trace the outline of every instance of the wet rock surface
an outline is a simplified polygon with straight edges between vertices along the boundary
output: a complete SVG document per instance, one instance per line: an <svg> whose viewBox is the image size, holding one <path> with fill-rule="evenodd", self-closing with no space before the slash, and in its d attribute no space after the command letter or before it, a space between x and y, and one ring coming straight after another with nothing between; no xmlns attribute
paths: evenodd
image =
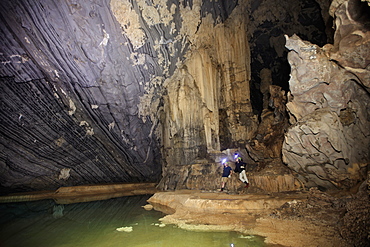
<svg viewBox="0 0 370 247"><path fill-rule="evenodd" d="M167 224L175 224L184 229L200 231L237 231L247 234L256 234L266 237L266 242L272 244L279 244L285 246L366 246L370 241L368 236L369 226L365 224L369 218L369 192L364 183L355 194L329 194L314 188L307 192L261 194L257 193L251 193L243 195L228 194L219 192L214 193L198 191L188 191L160 192L151 197L148 201L154 208L169 214L160 220ZM354 224L357 219L361 224Z"/></svg>

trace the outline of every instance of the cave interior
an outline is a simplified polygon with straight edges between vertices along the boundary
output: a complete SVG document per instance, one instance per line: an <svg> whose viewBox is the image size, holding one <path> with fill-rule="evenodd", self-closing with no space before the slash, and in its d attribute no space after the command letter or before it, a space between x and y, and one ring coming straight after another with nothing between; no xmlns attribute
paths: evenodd
<svg viewBox="0 0 370 247"><path fill-rule="evenodd" d="M236 177L228 181L228 191L235 194L309 191L312 187L323 192L330 191L352 193L367 192L365 198L353 197L360 202L364 200L368 204L370 178L370 0L358 0L148 0L61 1L51 0L2 0L0 4L0 56L2 61L0 68L0 194L22 193L88 185L138 183L154 183L159 190L170 191L182 189L216 191L219 187L223 159L228 159L233 166L233 156L236 152L247 164L246 170L251 184L247 190Z"/></svg>

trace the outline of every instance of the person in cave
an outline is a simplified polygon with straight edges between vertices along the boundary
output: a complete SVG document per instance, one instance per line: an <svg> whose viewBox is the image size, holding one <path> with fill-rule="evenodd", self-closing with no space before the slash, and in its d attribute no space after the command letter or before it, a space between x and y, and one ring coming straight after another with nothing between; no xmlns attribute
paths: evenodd
<svg viewBox="0 0 370 247"><path fill-rule="evenodd" d="M220 191L223 191L227 182L228 179L231 175L233 171L231 167L230 167L228 162L224 161L223 164L224 165L221 181L221 187Z"/></svg>
<svg viewBox="0 0 370 247"><path fill-rule="evenodd" d="M239 178L242 182L246 184L245 188L247 188L249 187L249 183L248 178L247 178L245 169L246 167L246 163L242 161L242 158L240 157L236 157L235 160L235 167L234 171L237 173L239 173Z"/></svg>

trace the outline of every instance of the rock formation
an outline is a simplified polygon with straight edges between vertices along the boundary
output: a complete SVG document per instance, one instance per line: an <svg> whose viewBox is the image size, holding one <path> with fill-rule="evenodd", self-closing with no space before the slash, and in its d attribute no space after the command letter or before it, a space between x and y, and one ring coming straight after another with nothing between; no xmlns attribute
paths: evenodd
<svg viewBox="0 0 370 247"><path fill-rule="evenodd" d="M337 6L333 4L331 8L331 14L335 14L336 28L333 45L327 45L322 48L302 40L298 36L287 37L287 47L290 51L288 57L292 69L290 82L290 95L287 107L292 125L286 134L283 149L284 162L299 174L305 184L309 186L319 186L329 189L338 188L343 189L351 187L366 179L366 170L370 160L370 111L368 106L370 102L369 92L369 47L368 14L364 14L361 10L370 8L365 4L354 1L346 1Z"/></svg>
<svg viewBox="0 0 370 247"><path fill-rule="evenodd" d="M158 181L161 174L162 166L187 164L198 157L205 158L211 152L220 150L220 138L225 138L225 147L246 140L256 126L249 101L249 49L243 20L232 19L229 25L225 23L238 1L209 2L195 1L157 1L153 2L111 0L99 4L88 1L68 1L64 3L53 1L37 2L21 0L1 2L1 31L4 37L1 41L2 66L1 71L2 108L1 115L1 184L5 191L15 190L54 189L60 186L112 182ZM219 42L207 49L216 37Z"/></svg>
<svg viewBox="0 0 370 247"><path fill-rule="evenodd" d="M152 47L147 46L140 49L140 54L134 54L134 49L139 49L129 34L123 36L121 26L114 16L107 0L99 4L88 1L68 1L61 3L57 1L1 1L1 55L2 59L1 74L1 186L10 189L26 190L43 189L54 189L60 186L86 184L138 181L157 181L160 175L159 148L157 143L151 141L153 122L144 120L138 115L139 96L143 94L144 84L149 82L151 74L156 73L158 66L154 58ZM69 178L60 179L59 175L63 169L70 169ZM141 62L143 58L146 62L144 66Z"/></svg>
<svg viewBox="0 0 370 247"><path fill-rule="evenodd" d="M278 2L272 0L238 1L170 1L114 0L97 3L89 1L53 1L6 0L0 2L1 57L0 170L1 192L49 189L54 190L61 186L122 182L158 182L161 189L191 188L216 189L218 185L221 158L232 158L234 152L239 152L251 166L250 175L261 190L276 191L293 190L308 186L321 186L327 188L348 188L363 180L369 159L369 118L368 27L367 2L355 1L334 1L329 10L329 1L306 0ZM335 18L335 36L331 38L330 23ZM239 185L236 177L229 185L237 192ZM290 50L288 59L284 34L289 36L286 46ZM290 128L287 120L286 107L290 115ZM273 178L279 182L276 186L269 182ZM333 45L323 45L331 41Z"/></svg>

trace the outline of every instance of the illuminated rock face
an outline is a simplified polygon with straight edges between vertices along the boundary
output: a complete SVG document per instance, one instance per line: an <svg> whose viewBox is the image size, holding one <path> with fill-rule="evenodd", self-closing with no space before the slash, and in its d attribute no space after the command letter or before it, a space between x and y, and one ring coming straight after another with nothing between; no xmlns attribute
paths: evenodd
<svg viewBox="0 0 370 247"><path fill-rule="evenodd" d="M190 170L184 170L182 166L192 164L196 164L198 159L208 159L211 164L210 156L221 154L221 149L242 146L245 141L251 138L257 127L257 117L253 114L249 97L250 59L248 41L246 35L246 19L241 10L236 9L225 22L215 25L210 17L203 18L197 34L193 35L193 45L187 54L187 58L171 78L165 81L164 86L168 93L163 98L163 109L160 115L163 120L161 124L163 130L162 135L164 150L163 154L164 164L164 188L177 188L186 185L181 183L187 180ZM207 176L205 180L214 181L214 176ZM202 186L210 189L214 186ZM204 180L204 185L208 184Z"/></svg>
<svg viewBox="0 0 370 247"><path fill-rule="evenodd" d="M296 36L288 37L286 46L290 51L288 56L292 69L290 83L291 96L287 106L293 124L287 132L283 146L283 158L285 163L302 177L302 181L310 186L321 186L325 188L348 188L365 179L366 175L366 167L370 161L370 129L369 64L370 38L368 12L370 8L366 3L359 3L359 1L345 1L337 6L333 4L331 10L336 19L336 29L334 45L327 45L322 48L304 41ZM367 14L360 16L362 9L367 9Z"/></svg>

